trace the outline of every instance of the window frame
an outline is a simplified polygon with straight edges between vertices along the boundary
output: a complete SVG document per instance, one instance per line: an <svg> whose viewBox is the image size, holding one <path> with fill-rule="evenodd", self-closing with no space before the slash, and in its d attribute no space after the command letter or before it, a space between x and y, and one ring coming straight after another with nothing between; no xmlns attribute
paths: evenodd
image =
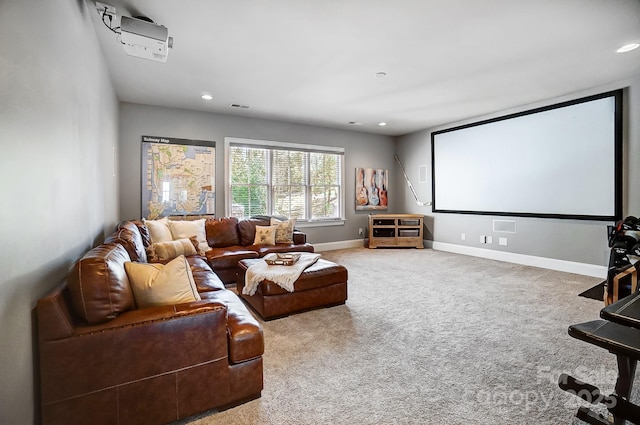
<svg viewBox="0 0 640 425"><path fill-rule="evenodd" d="M272 150L282 149L287 150L339 155L340 159L340 183L339 217L314 219L308 218L298 218L296 223L302 226L331 225L343 224L346 220L345 212L346 208L345 201L346 197L345 190L345 149L341 147L314 145L297 143L230 137L225 137L224 144L224 162L225 202L225 215L230 216L232 212L232 195L230 179L230 150L232 146L243 146L251 148L258 148ZM273 181L272 177L273 167L273 155L269 154L267 182L268 186L267 215L273 214ZM306 210L308 217L312 216L311 205L312 186L310 176L305 191ZM308 173L310 166L310 160L306 165Z"/></svg>

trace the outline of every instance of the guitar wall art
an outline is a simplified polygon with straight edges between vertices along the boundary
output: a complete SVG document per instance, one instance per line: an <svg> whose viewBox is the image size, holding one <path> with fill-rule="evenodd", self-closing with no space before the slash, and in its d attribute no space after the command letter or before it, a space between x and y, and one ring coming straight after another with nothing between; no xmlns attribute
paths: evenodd
<svg viewBox="0 0 640 425"><path fill-rule="evenodd" d="M356 210L388 210L388 170L384 169L362 168L356 168L356 186L355 190L356 202Z"/></svg>

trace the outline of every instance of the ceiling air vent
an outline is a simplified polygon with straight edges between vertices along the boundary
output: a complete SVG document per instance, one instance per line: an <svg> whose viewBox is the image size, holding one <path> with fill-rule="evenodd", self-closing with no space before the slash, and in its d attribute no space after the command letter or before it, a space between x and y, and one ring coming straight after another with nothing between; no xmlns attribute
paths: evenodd
<svg viewBox="0 0 640 425"><path fill-rule="evenodd" d="M235 103L228 105L233 108L245 109L249 109L251 107L247 105L236 104Z"/></svg>

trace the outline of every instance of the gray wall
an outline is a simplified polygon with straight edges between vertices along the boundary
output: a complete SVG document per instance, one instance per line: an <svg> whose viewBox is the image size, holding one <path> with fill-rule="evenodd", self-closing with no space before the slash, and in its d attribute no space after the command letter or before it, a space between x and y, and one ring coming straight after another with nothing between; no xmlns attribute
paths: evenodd
<svg viewBox="0 0 640 425"><path fill-rule="evenodd" d="M268 120L248 118L219 114L126 103L120 105L120 162L122 171L120 177L120 220L141 217L141 136L145 135L216 141L216 216L225 216L224 163L224 137L235 137L341 147L345 147L346 211L346 222L344 226L309 227L304 229L310 243L318 243L358 239L358 228L366 228L367 212L355 212L355 167L379 168L393 170L395 145L392 137ZM390 212L401 211L392 209L394 204L401 201L395 193L400 184L398 180L390 179Z"/></svg>
<svg viewBox="0 0 640 425"><path fill-rule="evenodd" d="M217 141L220 148L225 136L242 137L346 147L346 226L307 229L311 242L317 243L356 239L358 227L366 227L366 213L354 212L354 168L359 167L389 168L392 172L390 187L391 211L427 213L430 225L427 235L437 241L461 244L460 232L467 232L467 244L477 246L476 234L491 234L491 217L429 214L429 207L417 207L392 156L397 150L422 200L430 200L430 183L418 183L418 165L429 164L429 130L398 138L287 123L130 104L118 105L94 31L84 1L45 2L10 0L0 2L0 141L4 150L0 158L0 191L2 198L0 235L6 246L0 253L0 342L0 424L33 424L36 399L32 311L37 299L61 282L73 262L104 238L118 220L140 216L140 136L144 134ZM518 219L518 233L511 238L507 251L605 265L607 250L603 223L532 219ZM640 213L640 77L631 81L575 95L580 96L628 85L625 142L625 215ZM223 154L219 148L217 158L218 190L223 188ZM218 193L217 215L224 215L224 193ZM482 247L499 249L496 244Z"/></svg>
<svg viewBox="0 0 640 425"><path fill-rule="evenodd" d="M34 358L32 310L38 298L60 283L73 262L112 229L118 217L117 179L114 175L114 150L117 146L118 106L89 17L90 12L81 1L14 1L0 2L0 141L2 148L0 159L0 193L2 197L0 236L4 246L0 252L0 383L0 424L34 424L35 411Z"/></svg>
<svg viewBox="0 0 640 425"><path fill-rule="evenodd" d="M430 207L417 207L409 191L405 188L404 209L409 212L418 212L427 214L428 229L434 241L466 246L482 248L597 265L607 265L609 249L607 245L606 228L607 222L509 217L432 213ZM624 147L624 191L623 214L638 216L640 212L640 77L630 80L530 105L414 133L397 138L398 155L407 160L407 171L414 183L418 180L418 166L428 164L428 183L413 184L422 200L431 200L431 132L459 125L530 109L620 88L625 88ZM494 233L492 225L494 218L516 220L516 234ZM479 244L479 235L493 236L493 244ZM508 246L498 246L497 237L508 237ZM461 240L461 233L466 233L466 240ZM544 169L544 164L540 164L541 173Z"/></svg>

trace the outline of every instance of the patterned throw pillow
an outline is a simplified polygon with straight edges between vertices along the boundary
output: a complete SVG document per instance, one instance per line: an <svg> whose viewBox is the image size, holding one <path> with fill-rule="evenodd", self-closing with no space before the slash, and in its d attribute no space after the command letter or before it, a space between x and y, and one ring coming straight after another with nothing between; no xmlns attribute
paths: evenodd
<svg viewBox="0 0 640 425"><path fill-rule="evenodd" d="M277 228L276 224L272 226L255 226L256 230L256 233L254 241L254 245L275 245L275 237Z"/></svg>
<svg viewBox="0 0 640 425"><path fill-rule="evenodd" d="M277 225L275 240L276 243L284 243L293 244L293 232L296 220L295 218L284 221L280 220L276 218L272 217L270 223L272 225Z"/></svg>
<svg viewBox="0 0 640 425"><path fill-rule="evenodd" d="M147 255L150 261L168 260L173 259L181 255L189 256L190 255L196 255L197 251L194 245L190 239L184 238L186 239L180 239L173 241L154 243L148 248Z"/></svg>
<svg viewBox="0 0 640 425"><path fill-rule="evenodd" d="M155 263L149 264L125 262L124 267L130 282L137 308L142 308L165 305L170 305L201 300L188 262L185 257L181 255L166 264Z"/></svg>

